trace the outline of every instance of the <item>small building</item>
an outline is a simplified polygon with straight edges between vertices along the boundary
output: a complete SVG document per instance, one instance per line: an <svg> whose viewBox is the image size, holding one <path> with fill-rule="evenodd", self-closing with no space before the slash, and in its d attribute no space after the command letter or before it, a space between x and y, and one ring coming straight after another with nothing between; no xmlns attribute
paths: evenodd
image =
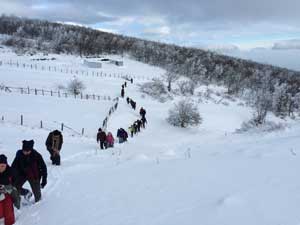
<svg viewBox="0 0 300 225"><path fill-rule="evenodd" d="M93 61L84 60L84 65L85 65L91 68L101 68L102 66L101 62L97 62Z"/></svg>
<svg viewBox="0 0 300 225"><path fill-rule="evenodd" d="M115 60L111 60L109 61L117 66L123 66L124 65L123 61Z"/></svg>

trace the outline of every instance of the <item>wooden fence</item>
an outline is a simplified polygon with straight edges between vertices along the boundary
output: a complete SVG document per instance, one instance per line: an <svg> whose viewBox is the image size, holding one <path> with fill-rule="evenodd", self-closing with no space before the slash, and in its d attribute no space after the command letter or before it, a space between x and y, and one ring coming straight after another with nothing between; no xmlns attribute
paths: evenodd
<svg viewBox="0 0 300 225"><path fill-rule="evenodd" d="M56 129L63 131L67 131L73 135L86 136L87 136L86 133L87 129L85 128L81 128L81 130L77 130L75 129L63 122L51 121L52 122L47 121L39 120L41 121L32 122L32 123L31 127L48 130L49 131ZM112 99L113 103L113 104L110 108L108 113L103 121L102 127L105 131L106 130L108 121L113 112L117 110L119 99L117 96L116 98ZM10 122L12 123L16 125L25 126L26 116L25 117L22 113L21 115L15 117L14 122ZM8 117L4 115L1 115L0 120L3 124L5 122L9 122ZM97 130L93 131L91 132L97 134ZM32 124L36 124L34 125L32 125Z"/></svg>
<svg viewBox="0 0 300 225"><path fill-rule="evenodd" d="M72 135L78 135L82 136L85 135L85 128L83 128L79 131L78 131L62 122L63 123L61 123L54 121L51 122L41 120L34 124L33 126L31 123L30 127L31 127L48 130L50 131L51 130L57 129L63 131L68 130L70 131ZM1 117L1 122L4 123L4 122L11 123L16 124L14 125L27 126L25 125L26 117L22 114L20 115L19 115L18 119L16 119L12 122L13 121L9 121L7 117L3 115ZM50 122L51 124L53 125L49 126Z"/></svg>
<svg viewBox="0 0 300 225"><path fill-rule="evenodd" d="M90 76L95 77L104 78L108 77L109 78L118 78L123 79L128 78L132 78L135 80L150 80L150 78L143 76L132 75L128 74L116 73L106 73L102 71L96 70L86 70L70 68L64 68L55 66L38 64L31 63L31 64L11 60L7 61L2 60L4 61L0 61L0 66L2 66L7 65L7 66L20 68L38 71L46 71L51 72L64 73L74 75Z"/></svg>
<svg viewBox="0 0 300 225"><path fill-rule="evenodd" d="M106 131L108 123L108 121L113 113L117 110L119 101L119 97L115 97L117 98L113 99L113 103L114 102L112 106L110 108L104 120L103 121L102 125L102 129Z"/></svg>
<svg viewBox="0 0 300 225"><path fill-rule="evenodd" d="M0 86L0 90L5 92L12 93L12 92L17 93L29 95L31 94L32 95L49 96L63 98L70 98L86 100L106 100L110 101L112 100L111 96L106 95L88 94L82 94L84 93L76 94L68 93L66 92L56 91L41 89L26 87L18 87L4 86Z"/></svg>

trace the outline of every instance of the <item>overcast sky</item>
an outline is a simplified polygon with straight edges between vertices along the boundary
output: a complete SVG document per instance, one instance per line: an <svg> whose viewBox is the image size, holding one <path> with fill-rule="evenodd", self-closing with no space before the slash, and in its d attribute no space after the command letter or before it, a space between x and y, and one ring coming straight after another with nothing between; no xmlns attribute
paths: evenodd
<svg viewBox="0 0 300 225"><path fill-rule="evenodd" d="M181 1L175 0L58 0L0 0L0 13L11 14L33 18L40 18L55 21L76 23L108 31L150 39L165 41L179 44L192 46L223 45L233 44L241 48L264 47L270 47L276 42L285 41L291 39L300 39L300 0L185 0Z"/></svg>

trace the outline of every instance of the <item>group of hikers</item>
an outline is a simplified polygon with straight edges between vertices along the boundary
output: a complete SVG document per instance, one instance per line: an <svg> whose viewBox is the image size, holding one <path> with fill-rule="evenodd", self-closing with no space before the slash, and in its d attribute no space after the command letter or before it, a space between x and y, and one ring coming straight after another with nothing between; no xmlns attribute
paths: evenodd
<svg viewBox="0 0 300 225"><path fill-rule="evenodd" d="M127 104L130 104L133 110L134 109L135 111L136 107L136 102L131 99L131 98L128 97L126 98Z"/></svg>
<svg viewBox="0 0 300 225"><path fill-rule="evenodd" d="M106 134L103 128L99 128L98 130L97 137L97 143L100 144L100 149L106 149L112 147L114 147L114 144L115 140L111 132L109 132ZM135 133L136 134L141 131L141 128L145 128L146 126L147 121L146 116L146 111L142 106L140 109L140 114L141 118L136 120L128 129L129 132L131 137L133 137ZM120 127L117 131L118 144L119 143L123 143L127 141L128 137L128 133L125 129L121 128ZM131 105L131 106L135 111L136 107L136 102L131 99L131 98L127 97L126 99L127 103ZM125 93L124 89L128 86L126 80L122 86L121 93L121 97L124 98ZM133 82L132 78L130 79L131 83Z"/></svg>
<svg viewBox="0 0 300 225"><path fill-rule="evenodd" d="M22 200L29 202L33 194L35 202L41 201L42 196L41 191L47 184L47 166L42 156L38 151L34 149L34 140L22 140L22 148L16 152L16 155L11 165L8 164L7 156L3 154L0 155L0 219L4 218L4 225L11 225L15 223L14 205L19 210L21 206L21 196L23 196ZM55 130L50 132L45 142L46 148L49 151L52 164L57 166L61 165L61 158L60 153L63 142L63 135L59 130ZM99 143L101 149L112 148L114 145L115 140L111 132L106 133L102 128L99 128L97 135L97 143ZM140 110L141 119L136 120L129 128L129 130L131 137L145 127L147 121L145 116L147 111L142 107ZM117 131L118 144L126 142L128 138L128 134L126 130L120 127ZM127 97L127 103L131 105L134 110L136 109L136 102ZM124 89L128 86L126 81L122 86L121 97L124 98L125 93ZM30 190L22 187L27 181L32 189ZM133 83L132 77L129 82Z"/></svg>
<svg viewBox="0 0 300 225"><path fill-rule="evenodd" d="M131 137L133 137L135 133L136 134L141 131L141 128L145 128L147 121L145 116L146 114L146 110L142 107L141 106L140 113L141 119L136 120L129 128L128 127Z"/></svg>
<svg viewBox="0 0 300 225"><path fill-rule="evenodd" d="M114 141L115 141L113 136L111 132L109 132L106 134L104 130L101 129L103 128L99 128L98 130L97 137L97 143L100 143L100 147L101 149L105 149L109 148L114 147Z"/></svg>
<svg viewBox="0 0 300 225"><path fill-rule="evenodd" d="M124 98L125 94L125 89L127 86L127 82L125 80L124 84L122 84L121 88L122 86L121 91L121 97ZM132 85L133 81L133 78L128 79L130 78L125 79L131 82Z"/></svg>
<svg viewBox="0 0 300 225"><path fill-rule="evenodd" d="M104 150L105 149L114 147L114 144L115 140L111 132L106 133L102 128L100 128L98 129L97 138L97 143L100 144L100 149ZM117 132L118 143L121 143L119 144L126 142L128 138L128 133L123 128L119 128Z"/></svg>
<svg viewBox="0 0 300 225"><path fill-rule="evenodd" d="M29 202L33 194L35 202L40 201L42 196L41 191L47 184L47 167L42 156L38 151L34 149L34 140L22 140L22 148L16 152L16 155L10 167L6 155L0 154L0 218L4 218L4 225L11 225L15 223L14 206L19 210L21 206L21 195L26 202ZM60 153L63 142L63 137L60 131L56 130L50 132L45 143L46 147L50 154L50 158L53 165L60 165ZM23 188L23 185L27 182L30 184L31 190Z"/></svg>

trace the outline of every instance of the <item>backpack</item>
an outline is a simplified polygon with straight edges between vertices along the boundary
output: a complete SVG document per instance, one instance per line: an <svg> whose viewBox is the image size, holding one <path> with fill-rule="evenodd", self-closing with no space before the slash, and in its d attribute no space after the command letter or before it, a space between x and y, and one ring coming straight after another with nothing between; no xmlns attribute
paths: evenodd
<svg viewBox="0 0 300 225"><path fill-rule="evenodd" d="M52 149L56 149L59 150L60 140L60 135L52 135Z"/></svg>

